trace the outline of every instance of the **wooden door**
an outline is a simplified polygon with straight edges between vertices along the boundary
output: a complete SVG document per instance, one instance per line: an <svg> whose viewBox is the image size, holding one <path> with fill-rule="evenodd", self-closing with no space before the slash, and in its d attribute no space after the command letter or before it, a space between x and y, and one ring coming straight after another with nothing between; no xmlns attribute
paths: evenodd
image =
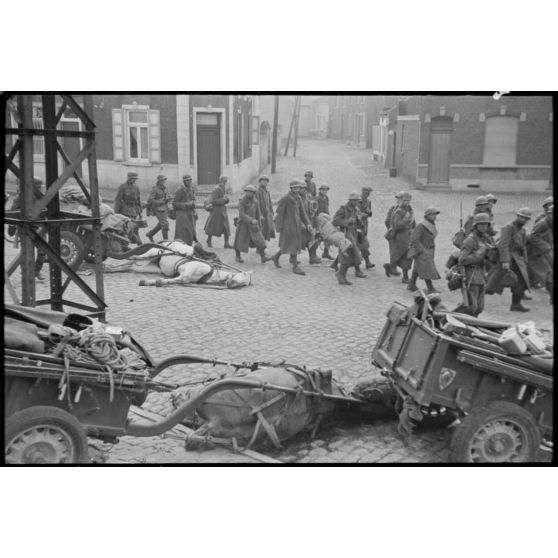
<svg viewBox="0 0 558 558"><path fill-rule="evenodd" d="M430 146L428 174L428 181L429 185L448 185L450 176L451 141L453 129L453 122L451 118L446 117L432 119L431 127Z"/></svg>
<svg viewBox="0 0 558 558"><path fill-rule="evenodd" d="M198 114L197 135L197 177L199 185L217 184L218 182L221 170L221 154L219 114Z"/></svg>
<svg viewBox="0 0 558 558"><path fill-rule="evenodd" d="M63 137L61 140L62 148L72 163L74 161L81 150L81 142L80 138L74 137ZM61 129L67 131L79 131L80 129L79 121L61 121ZM82 174L82 165L80 164L76 170L77 173L81 178ZM62 159L62 168L66 168L68 166Z"/></svg>

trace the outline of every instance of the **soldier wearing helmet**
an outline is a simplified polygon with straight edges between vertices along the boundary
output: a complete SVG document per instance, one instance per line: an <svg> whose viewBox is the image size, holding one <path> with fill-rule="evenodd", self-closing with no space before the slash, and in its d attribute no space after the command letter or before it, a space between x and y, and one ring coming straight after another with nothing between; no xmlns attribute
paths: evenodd
<svg viewBox="0 0 558 558"><path fill-rule="evenodd" d="M390 262L383 265L385 272L388 277L392 275L398 276L397 267L400 267L403 273L402 283L409 284L409 278L408 273L411 267L412 261L407 255L409 249L411 232L415 225L413 210L410 204L412 197L410 192L400 192L399 203L392 213L388 231L385 235L389 242L390 254Z"/></svg>
<svg viewBox="0 0 558 558"><path fill-rule="evenodd" d="M538 223L538 222L546 217L548 209L552 204L553 206L553 196L550 196L545 199L542 205L543 209L543 210L535 219L534 224Z"/></svg>
<svg viewBox="0 0 558 558"><path fill-rule="evenodd" d="M231 201L227 195L227 187L228 177L222 174L219 178L219 183L215 188L210 196L208 206L210 213L205 223L204 230L207 235L207 246L212 248L212 236L224 236L224 249L231 249L232 247L229 242L230 232L230 225L226 206Z"/></svg>
<svg viewBox="0 0 558 558"><path fill-rule="evenodd" d="M487 265L493 245L491 238L488 233L488 229L491 223L491 216L487 213L476 213L474 217L472 232L466 237L460 250L458 264L462 267L464 286L463 293L464 299L462 305L457 310L463 313L468 313L474 316L480 315L484 309L486 289L486 277Z"/></svg>
<svg viewBox="0 0 558 558"><path fill-rule="evenodd" d="M367 238L368 232L368 221L372 216L372 211L370 195L373 190L371 186L364 186L361 190L361 199L359 203L359 209L362 215L363 224L362 235L362 240L359 246L366 265L366 269L371 269L376 266L370 260L370 245Z"/></svg>
<svg viewBox="0 0 558 558"><path fill-rule="evenodd" d="M316 215L320 215L321 213L330 214L329 202L330 202L328 194L330 187L326 184L321 184L318 189L318 194L316 198L317 204L317 208ZM333 260L335 259L330 255L329 250L331 245L328 241L324 240L324 248L322 254L322 259Z"/></svg>
<svg viewBox="0 0 558 558"><path fill-rule="evenodd" d="M414 263L411 278L407 287L408 290L413 291L418 290L416 283L418 278L424 280L429 294L440 293L434 287L432 281L440 278L435 263L435 240L437 233L435 222L440 211L433 207L425 209L424 220L418 224L413 230L410 237L410 255L412 255Z"/></svg>
<svg viewBox="0 0 558 558"><path fill-rule="evenodd" d="M268 190L269 178L266 174L259 177L258 188L256 194L256 198L259 204L262 217L262 234L265 240L268 241L273 238L275 238L274 213L270 192Z"/></svg>
<svg viewBox="0 0 558 558"><path fill-rule="evenodd" d="M528 268L533 280L539 284L545 286L550 296L550 303L553 304L553 263L554 253L553 230L553 204L551 203L545 207L546 212L544 217L535 223L527 241L527 254L529 267Z"/></svg>
<svg viewBox="0 0 558 558"><path fill-rule="evenodd" d="M158 175L156 184L153 188L147 202L147 206L152 214L157 218L157 225L150 231L146 235L152 243L154 240L154 235L160 231L162 232L163 240L168 240L169 225L168 216L169 211L168 206L169 202L171 202L171 198L167 190L166 185L167 178L163 175Z"/></svg>
<svg viewBox="0 0 558 558"><path fill-rule="evenodd" d="M179 186L174 195L172 204L176 212L175 235L175 239L180 239L192 246L197 241L197 237L195 228L197 219L195 194L192 184L192 174L187 174L183 176L183 183Z"/></svg>
<svg viewBox="0 0 558 558"><path fill-rule="evenodd" d="M316 192L314 183L313 189L306 179L299 191L302 206L312 227L309 229L302 229L302 248L308 250L310 264L317 264L321 263L321 259L317 255L317 251L320 239L315 237L315 232L317 229L317 213L318 203L316 197L312 192Z"/></svg>
<svg viewBox="0 0 558 558"><path fill-rule="evenodd" d="M266 243L262 233L262 222L263 218L258 201L255 198L257 189L251 184L244 187L244 196L239 199L238 206L239 217L236 221L236 231L234 243L234 247L236 255L236 262L240 263L244 263L240 253L247 253L250 247L255 247L261 259L261 263L266 263L271 258L267 258L265 254Z"/></svg>
<svg viewBox="0 0 558 558"><path fill-rule="evenodd" d="M486 290L487 294L502 293L511 270L512 278L516 279L511 289L512 295L511 311L528 312L529 308L522 305L521 301L526 291L530 289L530 285L527 264L527 253L526 249L527 235L524 226L531 218L531 212L529 208L522 208L517 211L516 218L502 228L499 239L496 245L498 252L498 264L490 268Z"/></svg>
<svg viewBox="0 0 558 558"><path fill-rule="evenodd" d="M489 197L490 196L495 199L490 193L489 196L484 196L480 196L476 198L475 203L475 207L472 214L468 218L465 223L464 228L465 236L468 236L472 232L474 221L474 216L479 213L488 214L492 219L492 205ZM493 238L496 234L492 222L488 229L487 233Z"/></svg>
<svg viewBox="0 0 558 558"><path fill-rule="evenodd" d="M314 175L313 176L313 171L310 170L305 172L304 177L305 182L309 192L313 198L317 195L316 185L313 179Z"/></svg>
<svg viewBox="0 0 558 558"><path fill-rule="evenodd" d="M120 185L117 192L114 203L114 212L126 216L134 221L141 219L142 213L141 197L139 187L137 186L138 176L137 172L128 172L126 182ZM138 244L142 244L137 227L136 226L130 240Z"/></svg>
<svg viewBox="0 0 558 558"><path fill-rule="evenodd" d="M344 285L351 285L352 283L347 280L346 273L350 267L355 267L355 277L360 278L364 278L367 276L360 270L360 265L362 258L358 241L358 229L362 230L362 217L358 207L361 200L361 196L356 190L349 194L347 203L343 205L338 209L333 218L332 223L342 231L351 243L351 248L346 252L339 252L338 258L339 268L336 274L339 284Z"/></svg>
<svg viewBox="0 0 558 558"><path fill-rule="evenodd" d="M293 273L300 275L307 275L299 266L297 259L297 254L302 250L302 233L303 229L310 230L312 227L307 215L304 210L299 192L306 186L299 180L291 180L290 187L290 192L281 198L278 203L275 218L275 225L276 229L279 234L279 251L271 258L277 268L280 268L279 259L282 254L289 254L291 264Z"/></svg>

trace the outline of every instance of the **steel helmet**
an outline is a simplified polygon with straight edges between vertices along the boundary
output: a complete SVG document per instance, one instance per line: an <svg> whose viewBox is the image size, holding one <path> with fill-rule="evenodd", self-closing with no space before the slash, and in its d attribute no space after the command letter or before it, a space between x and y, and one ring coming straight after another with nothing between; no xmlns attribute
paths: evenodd
<svg viewBox="0 0 558 558"><path fill-rule="evenodd" d="M546 209L547 214L553 215L553 204L549 205L551 206L548 206L547 211Z"/></svg>
<svg viewBox="0 0 558 558"><path fill-rule="evenodd" d="M486 195L486 197L489 202L491 201L495 203L497 202L497 198L492 194L490 193Z"/></svg>
<svg viewBox="0 0 558 558"><path fill-rule="evenodd" d="M404 193L404 191L401 191L396 194L395 193L395 198L397 199L401 199L401 198Z"/></svg>
<svg viewBox="0 0 558 558"><path fill-rule="evenodd" d="M474 215L473 222L473 226L475 225L484 223L489 224L492 222L490 217L489 214L485 213L478 213Z"/></svg>
<svg viewBox="0 0 558 558"><path fill-rule="evenodd" d="M484 196L479 196L475 201L475 206L484 205L488 205L489 202L488 197Z"/></svg>
<svg viewBox="0 0 558 558"><path fill-rule="evenodd" d="M313 171L311 171L309 170L304 173L304 177L308 177L306 176L313 177Z"/></svg>
<svg viewBox="0 0 558 558"><path fill-rule="evenodd" d="M359 200L361 199L361 195L356 191L353 191L349 194L348 199L349 200Z"/></svg>
<svg viewBox="0 0 558 558"><path fill-rule="evenodd" d="M543 203L542 206L544 208L549 205L552 204L553 204L553 196L549 196L551 197L546 198Z"/></svg>
<svg viewBox="0 0 558 558"><path fill-rule="evenodd" d="M361 190L364 192L372 192L373 190L374 189L370 186L363 186Z"/></svg>
<svg viewBox="0 0 558 558"><path fill-rule="evenodd" d="M400 199L403 201L411 201L412 197L411 193L404 191L406 192L401 192L401 194Z"/></svg>
<svg viewBox="0 0 558 558"><path fill-rule="evenodd" d="M261 177L260 175L259 181L265 180L269 181L270 180L268 176L266 175L262 175Z"/></svg>
<svg viewBox="0 0 558 558"><path fill-rule="evenodd" d="M257 189L252 185L250 184L244 187L244 191L251 192L257 192Z"/></svg>
<svg viewBox="0 0 558 558"><path fill-rule="evenodd" d="M290 188L297 188L301 186L303 184L297 179L293 179L295 180L291 180L290 185L289 183Z"/></svg>
<svg viewBox="0 0 558 558"><path fill-rule="evenodd" d="M521 216L527 218L527 219L531 219L532 215L532 213L530 209L526 207L525 208L521 208L521 209L517 211L517 216Z"/></svg>
<svg viewBox="0 0 558 558"><path fill-rule="evenodd" d="M326 184L322 184L319 186L319 190L328 190L331 188Z"/></svg>
<svg viewBox="0 0 558 558"><path fill-rule="evenodd" d="M439 214L440 212L440 211L433 207L428 207L425 211L424 216L426 217L427 215L434 214Z"/></svg>

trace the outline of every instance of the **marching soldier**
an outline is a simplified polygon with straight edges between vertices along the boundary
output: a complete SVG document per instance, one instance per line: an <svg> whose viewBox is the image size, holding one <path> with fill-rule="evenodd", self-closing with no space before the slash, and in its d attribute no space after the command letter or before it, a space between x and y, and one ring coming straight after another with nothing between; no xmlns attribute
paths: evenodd
<svg viewBox="0 0 558 558"><path fill-rule="evenodd" d="M309 223L313 226L309 229L302 231L302 247L307 249L309 254L309 263L312 265L321 263L321 259L317 256L317 251L319 243L315 238L315 234L317 229L317 225L316 221L318 204L317 203L316 196L311 193L308 183L306 182L300 190L300 195L303 209L306 213Z"/></svg>
<svg viewBox="0 0 558 558"><path fill-rule="evenodd" d="M274 213L270 194L267 188L269 181L269 177L263 174L259 179L258 188L256 194L256 198L258 202L262 216L262 234L265 240L268 241L273 238L275 238Z"/></svg>
<svg viewBox="0 0 558 558"><path fill-rule="evenodd" d="M213 191L209 201L211 208L204 229L207 235L207 246L212 249L212 236L224 236L224 249L230 249L233 247L229 244L230 230L230 225L226 206L230 201L226 194L226 185L228 181L228 176L222 175L219 179L219 183Z"/></svg>
<svg viewBox="0 0 558 558"><path fill-rule="evenodd" d="M173 200L173 207L176 211L175 238L182 240L189 245L193 245L197 241L196 228L197 215L195 207L196 204L194 191L192 185L192 175L188 174L183 176L183 182L176 191Z"/></svg>
<svg viewBox="0 0 558 558"><path fill-rule="evenodd" d="M162 232L163 240L168 240L169 225L168 214L168 204L170 200L170 197L166 188L166 182L167 178L163 175L158 175L156 184L153 188L147 202L148 210L156 217L158 222L156 226L150 231L146 235L152 243L154 240L154 235L160 231Z"/></svg>
<svg viewBox="0 0 558 558"><path fill-rule="evenodd" d="M536 281L545 286L550 296L550 301L553 305L553 255L554 251L553 238L553 203L545 208L547 214L535 224L527 241L527 252L529 269Z"/></svg>
<svg viewBox="0 0 558 558"><path fill-rule="evenodd" d="M279 251L271 258L277 268L280 268L279 259L282 254L289 254L291 264L293 273L300 275L306 274L299 266L297 262L297 254L301 251L302 245L302 234L303 230L310 231L312 226L304 209L299 191L301 191L305 184L297 180L290 181L290 192L281 198L277 206L275 221L276 230L279 232Z"/></svg>
<svg viewBox="0 0 558 558"><path fill-rule="evenodd" d="M312 197L316 197L317 193L315 181L314 183L313 178L313 171L310 171L310 170L305 172L304 177L305 182L308 189L308 190L312 196Z"/></svg>
<svg viewBox="0 0 558 558"><path fill-rule="evenodd" d="M484 309L486 285L486 267L487 259L493 246L492 240L488 233L489 227L492 221L490 215L486 213L478 213L474 215L473 231L466 237L460 250L458 262L462 267L464 271L465 292L467 299L463 301L469 312L474 316L480 315Z"/></svg>
<svg viewBox="0 0 558 558"><path fill-rule="evenodd" d="M331 188L326 184L321 184L318 189L317 204L317 209L316 214L324 213L328 215L330 211L329 206L329 199L328 192ZM322 255L322 259L333 260L335 259L329 254L330 243L324 240L324 247Z"/></svg>
<svg viewBox="0 0 558 558"><path fill-rule="evenodd" d="M265 263L271 259L266 257L265 252L266 245L265 240L262 234L262 216L258 202L255 198L257 190L253 185L247 185L244 189L245 195L238 201L238 208L239 214L234 243L234 247L236 255L236 262L244 263L240 253L247 253L250 247L256 247L257 252L261 258L261 263Z"/></svg>
<svg viewBox="0 0 558 558"><path fill-rule="evenodd" d="M475 215L481 213L488 214L492 219L492 206L489 200L488 196L479 196L475 201L475 207L472 215L470 215L464 225L464 232L467 237L473 231L474 217ZM487 232L491 237L496 235L492 222ZM492 198L495 199L493 195Z"/></svg>
<svg viewBox="0 0 558 558"><path fill-rule="evenodd" d="M414 261L414 265L411 277L407 289L411 291L417 291L416 281L419 278L425 281L429 294L440 293L433 286L432 280L441 279L434 262L435 250L435 239L437 235L437 231L435 223L437 216L440 212L432 207L425 209L424 220L416 225L411 234L410 241L410 252L413 256Z"/></svg>
<svg viewBox="0 0 558 558"><path fill-rule="evenodd" d="M391 233L390 252L390 262L384 265L385 272L388 277L392 275L398 275L395 271L397 267L401 268L403 274L402 283L409 284L409 278L408 273L411 267L412 261L407 255L410 245L410 237L412 230L415 226L415 221L412 208L410 204L412 196L409 192L401 192L400 203L392 213L390 229Z"/></svg>
<svg viewBox="0 0 558 558"><path fill-rule="evenodd" d="M361 199L359 203L359 209L361 213L363 227L362 228L362 232L359 239L359 247L367 269L371 269L375 267L375 264L371 263L370 258L370 245L367 237L368 231L368 219L371 218L372 214L370 195L373 190L370 186L363 186L361 192Z"/></svg>
<svg viewBox="0 0 558 558"><path fill-rule="evenodd" d="M362 220L358 207L361 197L358 192L354 191L349 194L347 203L338 209L333 218L332 223L341 230L352 244L351 249L346 253L340 251L338 256L339 264L339 270L335 273L340 285L351 285L352 283L347 280L346 274L349 268L355 266L355 277L360 278L364 278L367 276L360 270L360 264L362 260L361 254L358 245L358 229L362 229Z"/></svg>
<svg viewBox="0 0 558 558"><path fill-rule="evenodd" d="M391 206L388 210L384 223L386 228L386 232L384 236L388 242L389 251L392 252L393 236L394 238L393 231L391 228L392 217L394 212L399 205L402 196L404 192L400 192L395 195L396 201L395 205ZM392 267L389 263L383 265L387 277L394 276L400 276L401 274L397 269L397 267Z"/></svg>
<svg viewBox="0 0 558 558"><path fill-rule="evenodd" d="M510 311L527 312L531 309L522 305L521 301L524 293L529 289L529 281L527 267L527 257L526 246L527 236L524 226L531 218L531 212L529 208L523 208L517 211L516 219L502 227L499 240L495 243L498 250L499 262L490 269L487 280L486 294L502 293L506 285L506 276L511 269L516 278L515 282L511 288L512 294L512 303L510 307Z"/></svg>
<svg viewBox="0 0 558 558"><path fill-rule="evenodd" d="M137 186L138 174L134 172L129 172L127 176L127 181L119 186L115 199L114 206L114 211L131 219L135 222L137 219L141 218L142 212L141 199L139 187ZM132 242L142 244L137 227L134 224L134 231L131 237Z"/></svg>

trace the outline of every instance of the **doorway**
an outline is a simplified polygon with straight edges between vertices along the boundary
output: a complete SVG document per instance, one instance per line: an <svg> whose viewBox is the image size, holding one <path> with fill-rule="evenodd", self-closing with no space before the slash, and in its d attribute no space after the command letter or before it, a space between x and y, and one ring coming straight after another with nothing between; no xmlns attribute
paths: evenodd
<svg viewBox="0 0 558 558"><path fill-rule="evenodd" d="M219 113L198 113L196 120L197 163L197 183L200 185L213 185L217 184L221 173L221 116Z"/></svg>
<svg viewBox="0 0 558 558"><path fill-rule="evenodd" d="M428 185L435 186L445 186L449 185L450 171L451 147L451 141L453 130L453 119L450 117L437 117L432 119L431 123L430 146L428 172Z"/></svg>

